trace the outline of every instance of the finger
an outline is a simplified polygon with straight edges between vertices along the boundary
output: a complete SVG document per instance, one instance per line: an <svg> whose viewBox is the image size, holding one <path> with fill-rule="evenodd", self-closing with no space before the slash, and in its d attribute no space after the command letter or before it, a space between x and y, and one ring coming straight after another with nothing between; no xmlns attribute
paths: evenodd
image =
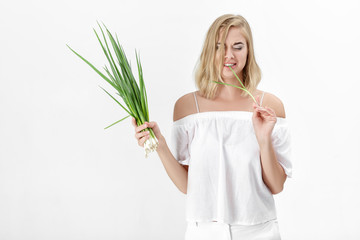
<svg viewBox="0 0 360 240"><path fill-rule="evenodd" d="M263 109L259 109L260 114L264 116L271 116L271 114L267 111L269 110Z"/></svg>
<svg viewBox="0 0 360 240"><path fill-rule="evenodd" d="M156 122L152 121L153 122L149 122L148 125L149 128L154 128L156 126Z"/></svg>
<svg viewBox="0 0 360 240"><path fill-rule="evenodd" d="M266 107L268 110L269 111L271 112L273 116L277 116L276 115L275 111L271 108L270 107Z"/></svg>
<svg viewBox="0 0 360 240"><path fill-rule="evenodd" d="M265 108L263 107L257 106L256 109L260 112L264 112L265 110Z"/></svg>
<svg viewBox="0 0 360 240"><path fill-rule="evenodd" d="M257 110L258 116L263 117L261 118L265 118L272 115L263 107L258 107Z"/></svg>
<svg viewBox="0 0 360 240"><path fill-rule="evenodd" d="M268 107L263 107L265 108L261 109L261 111L264 115L271 116L277 116L273 114L275 114L275 113L272 109Z"/></svg>
<svg viewBox="0 0 360 240"><path fill-rule="evenodd" d="M261 114L259 110L259 107L255 107L254 111L255 109L254 113L256 117L259 117Z"/></svg>
<svg viewBox="0 0 360 240"><path fill-rule="evenodd" d="M134 117L133 116L131 122L134 127L137 127L136 121Z"/></svg>
<svg viewBox="0 0 360 240"><path fill-rule="evenodd" d="M268 108L267 110L266 107L258 107L259 111L264 112L268 112Z"/></svg>
<svg viewBox="0 0 360 240"><path fill-rule="evenodd" d="M144 132L139 132L135 134L135 137L138 141L141 137L145 136L148 136L149 135L149 131L142 131Z"/></svg>
<svg viewBox="0 0 360 240"><path fill-rule="evenodd" d="M148 127L148 123L145 123L135 128L135 132L139 132Z"/></svg>
<svg viewBox="0 0 360 240"><path fill-rule="evenodd" d="M145 136L141 138L138 142L139 146L144 147L145 140L146 141L149 137L150 136Z"/></svg>

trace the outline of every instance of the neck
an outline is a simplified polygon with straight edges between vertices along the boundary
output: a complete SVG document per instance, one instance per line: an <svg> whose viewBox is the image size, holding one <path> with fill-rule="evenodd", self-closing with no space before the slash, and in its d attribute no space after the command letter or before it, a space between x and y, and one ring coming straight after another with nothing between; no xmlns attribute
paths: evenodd
<svg viewBox="0 0 360 240"><path fill-rule="evenodd" d="M244 92L244 90L237 88L233 86L226 85L220 84L218 90L218 94L217 96L221 99L228 101L232 101L236 99L242 99L246 97L241 96L242 92ZM240 83L238 79L234 76L235 77L227 78L223 78L224 82L224 83L233 85L243 88L243 85L244 83L242 79L240 79L242 82L242 84Z"/></svg>
<svg viewBox="0 0 360 240"><path fill-rule="evenodd" d="M232 86L225 85L221 85L218 89L218 93L216 97L217 99L227 101L232 102L236 100L243 100L248 98L250 96L246 95L245 97L240 95L244 92L242 89L236 88ZM235 81L234 83L229 83L238 86L242 85L239 82L238 81L236 85ZM230 82L225 82L228 83Z"/></svg>

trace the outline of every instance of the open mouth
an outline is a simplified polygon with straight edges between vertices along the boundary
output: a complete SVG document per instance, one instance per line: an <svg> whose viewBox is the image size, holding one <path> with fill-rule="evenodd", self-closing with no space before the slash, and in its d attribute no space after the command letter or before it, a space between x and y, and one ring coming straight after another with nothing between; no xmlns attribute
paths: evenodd
<svg viewBox="0 0 360 240"><path fill-rule="evenodd" d="M223 65L226 67L232 67L236 65L236 63L234 63L232 64L228 63Z"/></svg>

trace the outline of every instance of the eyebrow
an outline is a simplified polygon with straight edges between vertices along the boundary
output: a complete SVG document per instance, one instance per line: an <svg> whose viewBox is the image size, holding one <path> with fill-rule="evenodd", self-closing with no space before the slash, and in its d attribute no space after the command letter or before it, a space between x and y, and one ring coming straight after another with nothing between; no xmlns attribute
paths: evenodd
<svg viewBox="0 0 360 240"><path fill-rule="evenodd" d="M241 44L244 45L244 43L242 42L237 42L232 45L237 45ZM217 43L217 45L220 45L220 43Z"/></svg>

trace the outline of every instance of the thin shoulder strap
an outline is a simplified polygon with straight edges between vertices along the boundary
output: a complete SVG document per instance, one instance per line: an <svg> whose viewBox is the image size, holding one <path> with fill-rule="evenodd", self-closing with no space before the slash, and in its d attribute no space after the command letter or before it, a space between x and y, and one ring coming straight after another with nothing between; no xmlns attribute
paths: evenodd
<svg viewBox="0 0 360 240"><path fill-rule="evenodd" d="M194 97L196 105L197 111L199 114L199 109L197 100L195 92L193 92Z"/></svg>
<svg viewBox="0 0 360 240"><path fill-rule="evenodd" d="M263 99L264 95L265 92L263 90L262 98L261 96L260 106L262 106Z"/></svg>

